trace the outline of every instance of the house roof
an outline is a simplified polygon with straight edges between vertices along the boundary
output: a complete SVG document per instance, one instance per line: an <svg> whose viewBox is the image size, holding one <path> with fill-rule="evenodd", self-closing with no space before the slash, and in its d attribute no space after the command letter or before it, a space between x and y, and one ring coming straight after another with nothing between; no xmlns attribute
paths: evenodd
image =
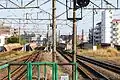
<svg viewBox="0 0 120 80"><path fill-rule="evenodd" d="M112 22L116 22L120 23L120 19L113 19Z"/></svg>

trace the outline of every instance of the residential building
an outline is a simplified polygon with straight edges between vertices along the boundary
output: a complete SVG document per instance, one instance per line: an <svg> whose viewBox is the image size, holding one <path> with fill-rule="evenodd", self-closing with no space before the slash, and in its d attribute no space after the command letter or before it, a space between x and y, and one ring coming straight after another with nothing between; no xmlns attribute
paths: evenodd
<svg viewBox="0 0 120 80"><path fill-rule="evenodd" d="M19 30L16 28L12 28L9 26L1 26L0 29L0 35L8 37L13 36L18 36L19 34Z"/></svg>
<svg viewBox="0 0 120 80"><path fill-rule="evenodd" d="M72 39L72 35L60 35L59 39L60 37L60 39L59 43L63 43L70 42ZM72 43L73 42L69 43L72 44Z"/></svg>
<svg viewBox="0 0 120 80"><path fill-rule="evenodd" d="M97 23L94 29L94 44L100 44L101 42L101 22L100 22L98 23ZM89 30L89 43L93 43L93 28Z"/></svg>
<svg viewBox="0 0 120 80"><path fill-rule="evenodd" d="M111 35L112 33L111 40L112 38L111 43L115 45L120 45L120 19L113 19L112 21L111 30L112 28Z"/></svg>
<svg viewBox="0 0 120 80"><path fill-rule="evenodd" d="M19 34L19 29L17 28L11 28L10 30L10 34L13 36L18 36Z"/></svg>
<svg viewBox="0 0 120 80"><path fill-rule="evenodd" d="M89 37L88 43L89 41L89 43L93 43L93 28L89 29L89 36L88 34Z"/></svg>
<svg viewBox="0 0 120 80"><path fill-rule="evenodd" d="M101 22L99 22L98 24L97 22L95 29L94 28L94 32L95 36L94 34L94 40L95 44L97 44L101 43Z"/></svg>
<svg viewBox="0 0 120 80"><path fill-rule="evenodd" d="M4 36L9 37L10 35L10 27L8 26L0 26L0 36Z"/></svg>
<svg viewBox="0 0 120 80"><path fill-rule="evenodd" d="M0 46L4 46L5 43L6 45L6 37L4 36L0 36Z"/></svg>
<svg viewBox="0 0 120 80"><path fill-rule="evenodd" d="M10 27L8 26L2 26L4 25L0 26L0 53L2 51L3 47L7 42L6 42L8 37L12 36L10 34Z"/></svg>
<svg viewBox="0 0 120 80"><path fill-rule="evenodd" d="M101 35L101 43L105 43L110 44L111 42L111 35L112 37L111 30L112 30L111 27L111 23L113 19L112 15L113 17L113 11L111 10L106 10L102 12L102 16L101 27L101 32L102 30Z"/></svg>
<svg viewBox="0 0 120 80"><path fill-rule="evenodd" d="M60 43L67 43L72 44L72 41L73 35L62 35L58 38L60 38ZM82 42L87 42L87 40L86 36L82 35L77 35L77 44L80 44Z"/></svg>
<svg viewBox="0 0 120 80"><path fill-rule="evenodd" d="M112 33L111 34L112 28L111 28L113 17L112 18L113 15L113 11L109 10L104 10L106 11L102 11L102 15L101 22L97 23L94 29L94 40L95 44L100 43L101 43L105 44L103 43L107 44L111 44L112 38L111 39ZM93 29L90 29L89 32L89 42L92 43L93 41Z"/></svg>

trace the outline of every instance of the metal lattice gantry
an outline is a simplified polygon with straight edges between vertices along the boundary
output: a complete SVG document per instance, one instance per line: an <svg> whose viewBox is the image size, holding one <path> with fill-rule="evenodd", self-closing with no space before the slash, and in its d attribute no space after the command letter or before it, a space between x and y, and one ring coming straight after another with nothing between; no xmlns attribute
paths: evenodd
<svg viewBox="0 0 120 80"><path fill-rule="evenodd" d="M0 13L1 13L0 17L0 21L4 23L5 25L9 25L15 27L23 27L23 30L26 26L26 28L30 28L32 29L26 29L29 30L34 29L32 27L37 26L36 29L39 27L44 30L48 28L45 26L52 24L52 1L50 0L0 0ZM84 22L89 24L93 22L87 22L89 17L92 18L88 15L93 13L93 7L94 5L94 10L97 10L99 12L98 10L113 9L119 10L120 9L119 2L120 4L120 0L90 0L90 4L86 7L83 8L82 17L84 19L80 22ZM67 34L71 33L72 35L72 26L73 28L72 22L67 20L66 17L66 0L56 0L56 20L57 30L61 30L61 33L63 33L63 32ZM77 31L80 27L80 29L84 26L80 26L79 21L77 24ZM70 6L72 5L67 6L69 12L73 7ZM76 12L76 16L80 16L81 14L80 12ZM68 0L70 4L72 4L73 0ZM105 5L109 5L111 7L109 7ZM86 28L86 25L83 27ZM87 17L87 21L86 19ZM36 32L38 32L37 30Z"/></svg>
<svg viewBox="0 0 120 80"><path fill-rule="evenodd" d="M1 13L0 17L0 21L4 23L5 25L9 25L15 27L19 27L17 26L23 27L30 28L35 26L43 28L44 26L44 29L43 30L47 28L48 25L52 24L52 1L50 0L0 0L0 13ZM98 13L103 10L110 9L114 9L118 10L120 9L119 2L120 4L120 0L90 0L90 4L86 7L83 8L82 16L83 20L82 21L81 20L82 24L89 23L89 24L93 22L89 22L88 17L89 19L92 17L88 16L93 13L93 7L94 5L94 10L97 10ZM72 22L66 19L66 0L56 0L56 20L57 29L62 31L61 32L61 33L63 32L68 34L72 32ZM69 12L73 8L69 5L67 7ZM76 12L76 16L80 16L81 14L80 12ZM80 29L82 28L78 22L77 24L79 30L80 27ZM69 4L72 4L73 0L67 0L71 3ZM111 7L109 7L105 5L109 5ZM65 30L67 29L68 31ZM87 21L86 19L87 17Z"/></svg>
<svg viewBox="0 0 120 80"><path fill-rule="evenodd" d="M20 9L33 8L39 8L38 4L39 6L39 0L0 0L0 9ZM33 4L34 4L34 5L33 6ZM32 5L32 6L31 7L31 5Z"/></svg>
<svg viewBox="0 0 120 80"><path fill-rule="evenodd" d="M52 24L52 1L50 0L0 0L0 13L1 13L0 17L0 21L4 23L5 25L9 25L15 27L19 27L17 26L29 28L36 26L41 28L47 29L46 25L47 26L51 24ZM90 0L90 4L88 6L83 8L82 16L83 20L81 21L82 23L84 22L89 24L93 22L86 22L90 20L88 18L90 18L92 17L88 15L91 14L93 13L93 7L94 5L94 10L97 10L98 13L100 12L98 10L102 10L100 11L107 9L114 9L119 10L120 8L119 4L117 3L120 3L120 0ZM73 28L72 22L67 20L66 17L66 0L56 0L56 20L57 30L61 30L61 33L63 33L63 32L68 34L71 33L72 35L72 26ZM79 21L77 24L77 29L81 28L84 26L80 26ZM69 12L72 9L70 5L67 6ZM80 12L76 12L76 16L80 16L81 13ZM70 4L72 4L73 0L69 0ZM109 7L105 5L109 5L111 7ZM86 28L86 25L83 27ZM86 19L87 17L87 20Z"/></svg>
<svg viewBox="0 0 120 80"><path fill-rule="evenodd" d="M70 31L72 35L73 34L73 48L73 53L75 53L75 55L73 55L73 62L76 62L76 43L77 29L81 28L83 27L87 29L86 26L89 27L92 25L91 22L87 22L89 23L85 22L90 20L91 19L87 19L92 16L93 16L94 19L94 13L95 10L100 10L97 12L104 10L120 10L120 5L119 7L120 0L90 0L90 4L86 7L82 8L83 9L82 14L82 20L87 25L81 26L81 25L75 18L81 15L81 12L76 12L74 9L73 11L74 7L73 1L75 0L67 0L68 1L70 5L67 5L66 7L66 0L5 0L0 0L0 14L1 12L0 19L2 23L3 21L3 24L8 25L6 24L13 26L18 27L22 29L21 27L26 27L33 31L33 28L30 27L34 27L34 29L37 29L36 33L39 32L38 27L41 29L46 30L47 30L47 26L52 27L52 39L53 43L52 45L53 57L53 62L56 62L56 36L57 30L58 30L62 29L61 33L66 33L66 31L69 35ZM73 20L68 21L66 17L66 12L69 11L71 11L71 13L69 13L74 15L70 15L73 17ZM93 15L87 16L86 18L86 14L92 14L93 12ZM93 18L93 27L94 25L94 20ZM63 28L59 28L61 27L61 24ZM69 28L70 27L74 28L73 29ZM73 33L72 34L72 29L73 31ZM23 28L24 30L26 29L24 28ZM72 7L71 5L72 3ZM67 6L67 10L66 9ZM92 12L89 12L90 11Z"/></svg>
<svg viewBox="0 0 120 80"><path fill-rule="evenodd" d="M5 13L9 13L5 16L1 15L0 18L0 20L5 21L8 21L7 25L8 23L9 22L11 25L11 23L14 24L18 24L19 20L21 21L21 24L29 24L27 23L31 24L35 24L34 25L39 22L40 23L42 21L41 25L44 25L44 23L48 24L51 22L47 23L45 23L49 21L46 21L52 19L52 15L51 11L52 11L51 3L52 5L51 0L0 0L0 11L4 9L4 11L8 11ZM87 13L88 11L93 9L93 5L94 5L94 9L103 9L101 10L106 9L119 9L120 7L118 3L120 2L119 0L114 0L114 2L113 4L112 2L113 0L91 0L90 4L86 7L84 8L85 10L83 12L83 17L84 15L85 17L84 12ZM57 14L56 16L59 20L58 19L57 21L59 26L62 23L68 25L72 26L70 25L73 24L69 21L65 20L66 18L66 8L65 10L66 4L66 0L56 0L57 8ZM20 15L15 13L17 11L19 14L19 11L22 15L21 17ZM109 8L105 5L107 4L111 6L111 8ZM77 15L80 15L80 12L78 12ZM18 9L19 9L21 10L18 11ZM71 0L70 0L71 2L73 1ZM10 13L12 12L13 14ZM48 7L49 5L49 9ZM60 18L61 20L60 22ZM60 8L61 7L63 8ZM16 15L13 15L14 14ZM69 23L71 24L68 24Z"/></svg>

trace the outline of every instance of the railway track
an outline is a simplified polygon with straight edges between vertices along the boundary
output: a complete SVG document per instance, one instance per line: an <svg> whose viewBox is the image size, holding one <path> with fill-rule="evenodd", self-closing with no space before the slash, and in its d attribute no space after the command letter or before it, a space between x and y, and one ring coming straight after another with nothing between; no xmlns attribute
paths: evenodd
<svg viewBox="0 0 120 80"><path fill-rule="evenodd" d="M115 73L120 74L120 66L110 63L99 61L88 57L77 55L77 58L81 60L85 61L98 66L111 71Z"/></svg>
<svg viewBox="0 0 120 80"><path fill-rule="evenodd" d="M16 71L17 73L17 75L13 75L12 79L14 80L18 80L16 79L21 80L22 77L25 77L27 70L27 66L22 66L17 70L21 70L20 71ZM40 55L38 54L36 54L34 55L27 60L26 62L31 61L32 62L36 61L38 56Z"/></svg>
<svg viewBox="0 0 120 80"><path fill-rule="evenodd" d="M1 60L3 59L0 60L0 65L2 65L13 62L20 60L18 61L26 60L23 58L26 58L30 56L28 55L26 56L24 56L21 58L14 59L7 61L8 60L4 61L2 61L6 59ZM1 56L4 57L10 55L14 55L15 54L14 51L19 51L23 48L21 47L17 48L15 48L10 51L11 52L7 52L3 53L5 52L1 53L0 54L0 58ZM45 48L41 47L43 48L35 47L35 50L43 50ZM13 52L12 53L12 51L13 51Z"/></svg>
<svg viewBox="0 0 120 80"><path fill-rule="evenodd" d="M15 59L3 62L0 63L0 66L14 62L13 63L15 62L16 63L24 62L31 56L33 55L27 55L16 59ZM7 77L7 75L3 75L3 74L7 74L7 69L6 68L2 70L2 74L0 71L0 80L1 80ZM18 68L15 68L17 67L13 68L13 71ZM8 53L8 55L9 55L9 54Z"/></svg>
<svg viewBox="0 0 120 80"><path fill-rule="evenodd" d="M11 79L14 80L26 80L22 78L25 77L27 70L27 66L22 66L24 65L20 66L19 66L11 68L12 70L11 75ZM26 59L25 58L24 62L32 61L30 62L38 61L40 56L39 52L38 52L36 53L35 53L31 55ZM7 75L0 80L8 80L8 76L7 78L8 75ZM14 68L14 69L13 70L13 68Z"/></svg>
<svg viewBox="0 0 120 80"><path fill-rule="evenodd" d="M26 75L27 71L25 70L24 72L19 75L19 80L27 80L26 77ZM39 61L39 60L41 56L40 54L37 54L37 58L36 56L32 62L37 61L35 62ZM36 73L36 68L35 70L36 67L34 65L32 69L34 73L35 71ZM27 69L27 68L26 67L26 69Z"/></svg>
<svg viewBox="0 0 120 80"><path fill-rule="evenodd" d="M103 73L98 72L89 65L84 63L83 61L78 58L77 59L78 67L78 71L81 76L86 80L109 80L109 78L102 74ZM57 51L66 59L70 62L72 61L72 56L67 54L62 54L65 53L64 51L60 50Z"/></svg>
<svg viewBox="0 0 120 80"><path fill-rule="evenodd" d="M8 63L15 62L19 62L27 60L31 55L28 55L15 59L4 62L2 62L1 61L0 66ZM9 55L11 54L6 54Z"/></svg>

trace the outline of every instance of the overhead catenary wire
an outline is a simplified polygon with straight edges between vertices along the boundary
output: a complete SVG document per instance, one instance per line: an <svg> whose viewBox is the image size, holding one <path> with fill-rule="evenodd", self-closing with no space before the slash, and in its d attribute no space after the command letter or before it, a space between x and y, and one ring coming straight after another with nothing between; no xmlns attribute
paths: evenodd
<svg viewBox="0 0 120 80"><path fill-rule="evenodd" d="M43 0L45 1L41 4L40 5L42 6L46 4L48 2L50 2L50 0ZM60 3L62 2L60 0L56 0ZM92 1L95 5L95 2L93 2L97 0ZM64 2L63 1L63 6L65 6ZM46 11L47 13L47 10L43 10ZM85 17L84 15L83 17ZM98 5L97 4L97 6L98 6ZM48 13L49 15L49 12ZM63 11L63 13L64 13L64 12ZM50 14L51 14L51 13L50 12ZM60 15L61 17L61 14ZM58 14L58 16L59 16L59 15ZM44 21L44 20L43 19L43 21ZM64 21L64 20L63 19L63 21ZM66 21L66 20L65 19L65 21ZM69 26L69 23L68 24Z"/></svg>

